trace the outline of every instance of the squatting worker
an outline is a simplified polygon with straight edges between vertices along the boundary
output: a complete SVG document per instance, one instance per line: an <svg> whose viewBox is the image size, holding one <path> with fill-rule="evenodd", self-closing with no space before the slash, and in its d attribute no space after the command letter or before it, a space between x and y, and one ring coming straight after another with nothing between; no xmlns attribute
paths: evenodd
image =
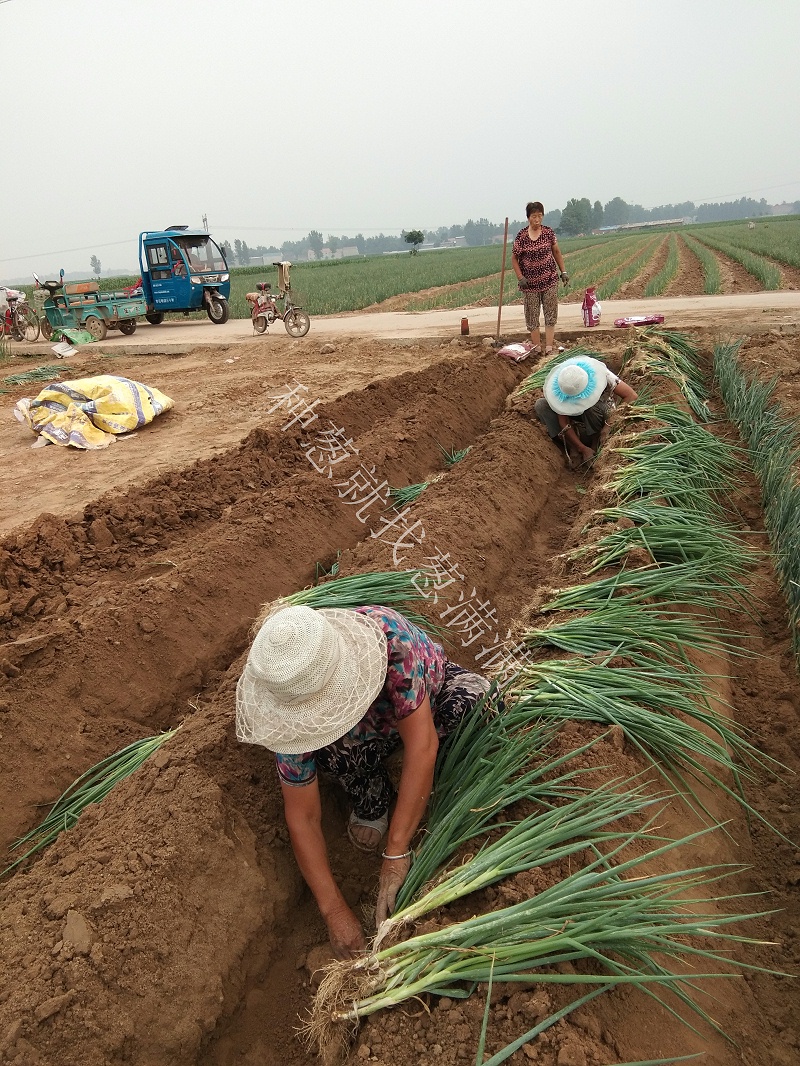
<svg viewBox="0 0 800 1066"><path fill-rule="evenodd" d="M534 346L533 353L541 353L539 330L540 307L544 311L546 355L552 352L554 343L554 332L558 314L558 300L557 291L559 275L565 286L569 280L555 233L551 228L543 225L544 207L539 201L526 204L527 227L518 232L513 245L512 262L524 300L525 320Z"/></svg>
<svg viewBox="0 0 800 1066"><path fill-rule="evenodd" d="M535 414L545 426L552 441L561 448L561 440L567 452L576 452L584 462L592 459L599 444L600 434L614 405L614 396L624 401L634 401L637 396L636 392L618 377L601 361L587 356L577 356L565 360L549 373L543 386L544 396L535 402Z"/></svg>
<svg viewBox="0 0 800 1066"><path fill-rule="evenodd" d="M487 680L449 661L440 646L395 610L374 606L351 609L313 609L303 606L287 606L268 613L254 639L237 690L237 736L241 740L262 745L275 752L290 839L300 869L320 908L335 955L344 959L366 948L362 929L332 876L321 825L321 802L317 774L321 770L339 779L352 805L347 831L352 844L364 851L377 852L384 837L376 918L378 925L388 916L411 866L411 842L424 813L431 792L439 739L453 731L463 716L471 711L489 688ZM394 789L382 760L402 746L403 758L396 804L390 819Z"/></svg>

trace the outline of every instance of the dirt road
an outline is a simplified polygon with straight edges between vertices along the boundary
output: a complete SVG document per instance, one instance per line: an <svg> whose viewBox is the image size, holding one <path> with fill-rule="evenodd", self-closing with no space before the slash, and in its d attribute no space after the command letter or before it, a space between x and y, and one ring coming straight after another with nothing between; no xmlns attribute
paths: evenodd
<svg viewBox="0 0 800 1066"><path fill-rule="evenodd" d="M740 324L762 314L771 323L800 322L800 291L778 291L726 295L614 300L602 301L602 326L611 328L616 317L656 312L665 313L668 326L677 328L721 325L722 317L729 328L740 328ZM306 342L355 336L414 339L450 337L459 332L462 317L468 317L471 333L479 336L494 335L497 325L497 306L413 313L405 312L355 313L336 316L314 316ZM200 345L217 347L255 339L249 318L230 320L222 327L205 320L167 321L158 327L142 322L132 338L113 332L97 347L106 350L156 354L175 352L175 345L187 350ZM501 336L526 331L521 305L512 305L502 310ZM576 303L564 303L559 308L559 330L583 330L581 307ZM269 335L257 338L258 343L271 346L277 338L286 338L282 323L275 323ZM50 345L38 342L34 345L16 345L15 350L35 354L50 354Z"/></svg>

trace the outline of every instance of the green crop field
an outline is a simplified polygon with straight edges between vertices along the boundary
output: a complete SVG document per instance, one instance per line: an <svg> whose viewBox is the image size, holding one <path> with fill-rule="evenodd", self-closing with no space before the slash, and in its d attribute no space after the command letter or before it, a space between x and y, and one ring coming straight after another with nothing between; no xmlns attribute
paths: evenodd
<svg viewBox="0 0 800 1066"><path fill-rule="evenodd" d="M755 220L753 229L749 228L749 222L699 229L697 235L702 241L706 235L718 240L723 240L729 245L756 255L766 257L800 269L800 219L794 216L783 216Z"/></svg>

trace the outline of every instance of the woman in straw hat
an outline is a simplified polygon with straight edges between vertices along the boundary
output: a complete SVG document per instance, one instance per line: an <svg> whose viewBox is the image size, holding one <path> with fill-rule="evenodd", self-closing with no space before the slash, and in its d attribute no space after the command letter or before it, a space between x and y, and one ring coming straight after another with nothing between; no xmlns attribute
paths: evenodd
<svg viewBox="0 0 800 1066"><path fill-rule="evenodd" d="M385 835L376 916L378 926L388 916L411 865L411 843L429 800L439 742L473 709L489 688L487 680L448 661L441 647L395 610L374 606L339 610L289 606L269 614L257 633L237 687L237 736L242 741L260 744L275 752L289 834L298 864L319 905L336 957L347 958L366 947L362 929L332 876L322 829L318 769L332 775L342 784L352 805L347 834L355 847L375 853ZM382 760L402 746L403 760L396 805L390 820L389 811L395 792Z"/></svg>
<svg viewBox="0 0 800 1066"><path fill-rule="evenodd" d="M559 449L563 446L569 456L571 449L584 462L592 459L599 444L600 434L614 405L614 396L624 401L634 401L637 396L636 392L612 372L600 360L587 356L576 356L563 361L548 374L543 387L544 396L535 402L535 413L547 429L551 440Z"/></svg>

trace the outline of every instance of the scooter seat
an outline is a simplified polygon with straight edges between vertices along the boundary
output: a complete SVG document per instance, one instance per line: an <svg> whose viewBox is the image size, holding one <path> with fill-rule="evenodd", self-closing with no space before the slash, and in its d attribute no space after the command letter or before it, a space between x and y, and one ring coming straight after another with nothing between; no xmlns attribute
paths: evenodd
<svg viewBox="0 0 800 1066"><path fill-rule="evenodd" d="M41 284L41 287L45 289L52 295L58 290L63 287L63 283L55 281L46 281Z"/></svg>

